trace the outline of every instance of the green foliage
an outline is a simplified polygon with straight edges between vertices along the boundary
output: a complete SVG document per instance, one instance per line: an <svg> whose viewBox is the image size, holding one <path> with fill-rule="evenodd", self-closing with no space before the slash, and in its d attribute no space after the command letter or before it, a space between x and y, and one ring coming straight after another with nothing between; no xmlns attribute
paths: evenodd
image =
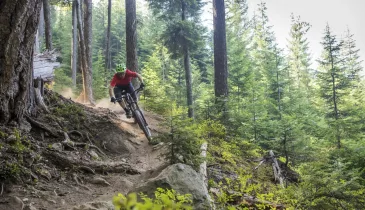
<svg viewBox="0 0 365 210"><path fill-rule="evenodd" d="M155 51L152 55L148 57L148 60L144 64L144 68L142 72L144 80L146 87L143 94L144 103L146 108L160 114L167 114L170 107L166 106L169 102L171 100L167 97L166 90L169 86L164 81L166 80L172 64L166 62L165 57L168 57L167 50L166 48L160 46L156 47Z"/></svg>
<svg viewBox="0 0 365 210"><path fill-rule="evenodd" d="M170 128L170 133L163 134L159 136L160 140L167 143L168 147L167 151L164 155L167 160L172 164L181 162L192 166L198 168L201 161L200 152L200 146L203 142L201 138L199 138L197 124L193 123L191 119L184 117L184 109L175 107L177 105L172 104L169 118L166 125Z"/></svg>
<svg viewBox="0 0 365 210"><path fill-rule="evenodd" d="M12 150L18 154L20 154L24 152L29 151L30 143L30 142L25 136L21 136L20 130L14 129L14 133L15 139L11 142L11 146Z"/></svg>
<svg viewBox="0 0 365 210"><path fill-rule="evenodd" d="M18 180L22 172L21 169L21 165L20 167L19 163L15 162L2 161L0 164L0 182L12 182Z"/></svg>
<svg viewBox="0 0 365 210"><path fill-rule="evenodd" d="M75 126L75 128L79 128L82 122L83 123L85 121L86 117L86 115L82 107L79 105L72 103L63 103L65 104L61 104L54 109L53 113L55 116L62 117L65 119L69 119L68 120L72 126Z"/></svg>
<svg viewBox="0 0 365 210"><path fill-rule="evenodd" d="M105 64L104 58L102 54L101 50L100 50L97 55L97 59L93 64L93 89L94 99L98 100L104 98L108 96L108 84L109 78L111 78L112 77L111 72L106 72L104 64Z"/></svg>
<svg viewBox="0 0 365 210"><path fill-rule="evenodd" d="M279 49L268 17L266 3L260 3L253 17L249 17L247 0L226 0L227 46L229 73L229 99L227 103L228 118L223 126L213 120L222 118L215 108L212 57L213 43L200 22L201 1L176 1L148 0L150 8L137 7L137 11L138 57L142 75L146 84L141 100L145 108L164 116L170 132L158 138L168 144L166 156L171 163L181 162L196 166L201 162L200 147L202 142L208 142L208 164L218 164L222 170L238 175L220 182L210 178L209 187L220 189L216 199L223 209L245 209L253 207L241 200L244 194L276 204L283 203L287 209L363 209L364 203L365 168L364 159L365 84L359 73L363 70L353 35L347 30L343 42L335 37L327 26L323 43L323 54L319 61L319 69L312 71L309 44L306 36L311 24L292 16L286 55ZM105 72L105 55L107 12L107 0L100 0L93 6L93 91L97 99L107 95L105 87L110 79L110 72ZM66 87L71 87L70 53L71 27L70 7L56 9L53 13L54 46L61 51L61 68L56 70L54 89L60 92ZM261 159L267 149L275 150L276 157L301 175L301 183L288 184L287 188L282 189L271 182L272 168L260 166L260 170L252 171L252 160ZM125 19L124 2L112 0L111 66L125 61ZM191 62L195 120L184 118L186 110L186 93L184 65L182 58L184 46L188 46ZM55 109L55 117L61 117L77 126L85 120L83 110L65 104ZM274 208L269 205L257 204L255 209ZM334 143L340 139L340 148L334 149ZM337 115L334 106L334 98L337 103ZM123 202L134 199L126 197ZM1 132L0 138L7 138ZM81 80L78 75L78 87ZM18 145L19 153L23 149Z"/></svg>
<svg viewBox="0 0 365 210"><path fill-rule="evenodd" d="M119 194L113 197L113 204L116 210L175 210L184 210L193 209L188 205L192 204L192 196L189 194L181 195L174 190L165 189L157 188L155 192L155 199L149 198L145 194L140 194L140 199L141 197L142 202L138 202L136 193L132 193L125 196L123 194Z"/></svg>
<svg viewBox="0 0 365 210"><path fill-rule="evenodd" d="M29 153L31 148L31 144L30 140L28 140L26 136L21 134L19 130L14 128L13 132L9 135L5 133L1 132L0 136L8 137L8 141L3 144L0 144L0 153L2 153L2 161L0 161L0 182L4 183L15 182L18 180L23 173L23 155ZM9 154L15 154L14 158L10 158Z"/></svg>

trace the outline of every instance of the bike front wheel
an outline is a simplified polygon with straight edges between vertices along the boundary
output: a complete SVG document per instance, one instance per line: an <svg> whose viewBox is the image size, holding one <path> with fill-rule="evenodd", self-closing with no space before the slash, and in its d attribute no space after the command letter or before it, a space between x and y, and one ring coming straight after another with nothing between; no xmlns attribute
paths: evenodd
<svg viewBox="0 0 365 210"><path fill-rule="evenodd" d="M138 124L139 126L143 131L146 137L150 142L152 138L152 136L150 130L146 124L142 116L142 112L139 110L135 110L134 114L135 120Z"/></svg>

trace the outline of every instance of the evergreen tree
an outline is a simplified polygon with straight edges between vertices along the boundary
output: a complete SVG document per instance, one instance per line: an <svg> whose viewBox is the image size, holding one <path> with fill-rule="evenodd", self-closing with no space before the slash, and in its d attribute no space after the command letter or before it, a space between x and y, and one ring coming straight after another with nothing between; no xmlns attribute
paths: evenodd
<svg viewBox="0 0 365 210"><path fill-rule="evenodd" d="M360 61L360 57L358 54L360 50L356 48L356 44L352 34L351 33L349 28L348 28L345 34L344 40L342 48L342 56L344 60L343 65L344 69L345 67L346 74L348 78L352 83L353 86L357 86L355 85L360 82L360 77L359 73L363 70L362 64L361 66L362 61Z"/></svg>
<svg viewBox="0 0 365 210"><path fill-rule="evenodd" d="M136 1L134 0L125 0L126 22L126 64L127 68L133 71L138 72L139 72L138 68L137 47L137 30L136 9ZM137 80L133 80L134 87L135 86L137 86L138 82Z"/></svg>
<svg viewBox="0 0 365 210"><path fill-rule="evenodd" d="M304 37L308 31L311 27L309 23L300 20L300 17L295 18L293 13L291 17L292 23L290 33L290 37L288 47L289 53L288 58L289 78L292 84L290 89L294 88L309 93L305 96L310 96L310 68L310 58L308 50L309 50L307 38Z"/></svg>
<svg viewBox="0 0 365 210"><path fill-rule="evenodd" d="M225 5L224 0L213 0L213 14L214 36L214 63L215 75L214 79L215 85L215 96L217 99L221 97L224 99L228 96L228 90L227 77L228 77L227 62L226 36Z"/></svg>
<svg viewBox="0 0 365 210"><path fill-rule="evenodd" d="M321 97L325 100L327 118L329 123L334 130L334 136L336 139L338 148L341 148L341 134L342 130L340 121L343 117L342 108L343 102L343 96L348 93L349 87L349 80L344 69L342 67L342 61L340 55L340 51L343 44L341 41L338 41L335 35L333 35L328 24L327 24L324 35L322 43L324 49L322 54L322 58L318 60L320 67L320 72L318 72L318 77L319 77Z"/></svg>
<svg viewBox="0 0 365 210"><path fill-rule="evenodd" d="M167 48L171 51L173 58L182 58L184 63L185 73L186 91L188 110L188 115L191 119L194 115L193 104L192 81L191 60L191 53L198 48L200 37L198 28L200 27L198 24L200 11L203 3L199 0L195 1L185 1L175 0L168 2L160 0L149 0L149 3L155 14L167 22L165 31L164 31L162 36Z"/></svg>

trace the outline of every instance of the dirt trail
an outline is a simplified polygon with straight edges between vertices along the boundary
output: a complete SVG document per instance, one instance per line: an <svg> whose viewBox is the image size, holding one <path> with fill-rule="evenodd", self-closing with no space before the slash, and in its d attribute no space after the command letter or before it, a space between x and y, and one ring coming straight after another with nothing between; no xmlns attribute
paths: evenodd
<svg viewBox="0 0 365 210"><path fill-rule="evenodd" d="M0 198L0 209L9 209L8 200L13 196L20 198L24 204L31 204L38 209L50 210L51 209L93 209L91 208L73 208L76 206L87 202L106 201L111 201L112 197L119 192L124 193L132 191L137 184L141 183L141 181L148 178L150 174L162 167L165 164L161 157L162 150L153 148L148 142L142 131L134 121L125 117L124 111L120 111L120 107L112 107L112 110L103 108L96 108L95 111L89 109L93 114L106 116L114 115L113 121L125 134L124 141L128 141L132 146L131 153L116 154L105 152L109 158L105 161L112 162L125 162L129 164L134 168L142 171L142 174L136 175L130 175L123 173L111 173L104 175L97 174L91 175L86 173L78 174L82 185L77 185L75 181L67 177L56 180L39 179L38 183L34 185L17 185L13 186L11 192ZM161 117L144 111L148 123L153 134L155 135L165 130L159 125L163 120ZM103 178L109 184L91 184L93 179ZM108 141L99 135L100 141ZM98 128L101 130L108 127L103 128ZM78 158L82 159L82 155Z"/></svg>

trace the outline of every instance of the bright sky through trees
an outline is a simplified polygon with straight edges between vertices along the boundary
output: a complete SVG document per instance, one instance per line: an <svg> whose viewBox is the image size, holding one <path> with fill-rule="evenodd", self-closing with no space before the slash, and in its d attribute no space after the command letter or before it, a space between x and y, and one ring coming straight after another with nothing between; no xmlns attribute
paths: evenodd
<svg viewBox="0 0 365 210"><path fill-rule="evenodd" d="M365 60L365 31L363 21L365 18L365 13L362 11L365 7L365 0L266 0L268 11L268 15L270 23L273 27L277 40L281 48L285 48L287 44L287 40L289 35L291 20L290 16L292 12L296 16L301 16L301 20L308 22L313 26L308 33L307 37L310 44L310 51L312 55L312 63L317 67L317 63L313 60L318 58L322 50L321 42L327 21L334 33L340 38L348 27L355 36L357 46L360 50L360 55L362 60ZM208 27L212 28L212 22L211 1L206 1L210 3L205 8L204 21ZM249 5L249 12L251 15L256 11L257 5L263 0L247 0Z"/></svg>

